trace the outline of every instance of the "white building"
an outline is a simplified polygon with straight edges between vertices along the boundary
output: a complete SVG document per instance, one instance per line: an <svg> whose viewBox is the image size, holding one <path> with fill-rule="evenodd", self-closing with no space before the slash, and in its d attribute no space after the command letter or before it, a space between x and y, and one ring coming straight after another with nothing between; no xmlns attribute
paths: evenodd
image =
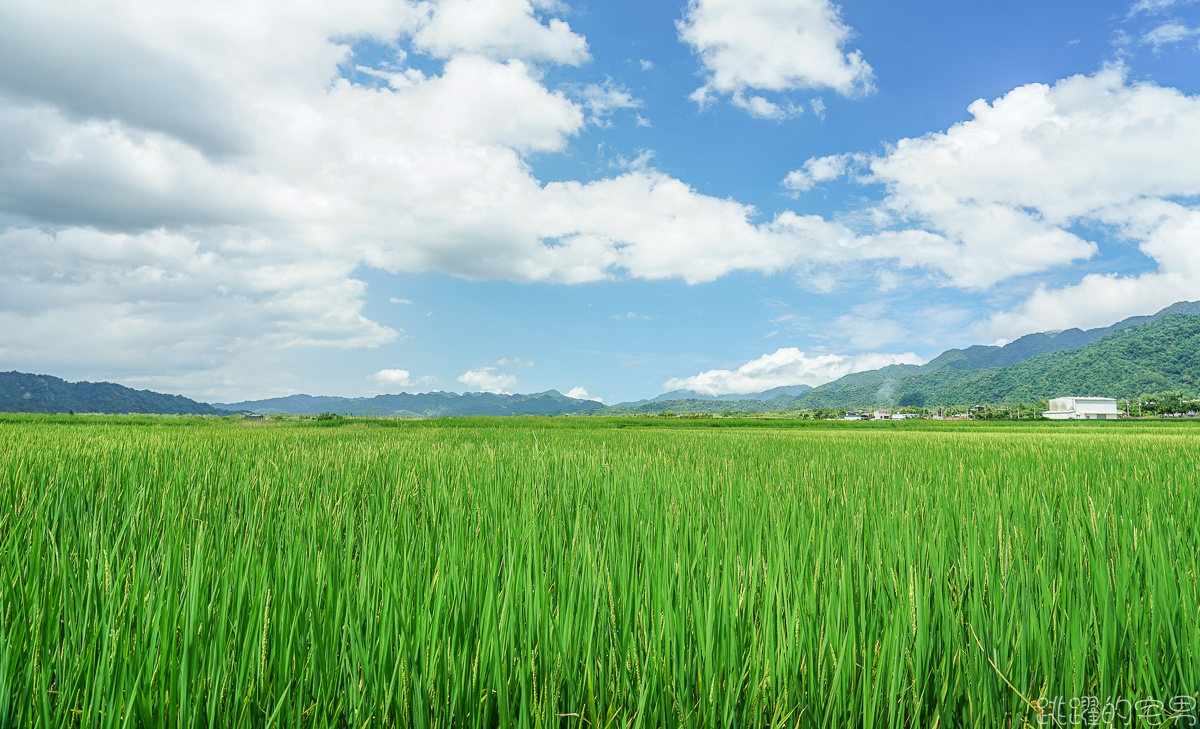
<svg viewBox="0 0 1200 729"><path fill-rule="evenodd" d="M1045 418L1056 420L1079 419L1118 419L1123 413L1117 409L1117 400L1110 398L1086 397L1066 397L1051 399L1049 403L1049 410L1042 413Z"/></svg>

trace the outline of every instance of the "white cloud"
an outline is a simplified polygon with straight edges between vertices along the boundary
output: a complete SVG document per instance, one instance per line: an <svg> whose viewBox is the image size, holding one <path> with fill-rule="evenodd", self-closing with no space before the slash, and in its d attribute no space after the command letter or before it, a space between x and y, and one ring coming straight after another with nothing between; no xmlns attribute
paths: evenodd
<svg viewBox="0 0 1200 729"><path fill-rule="evenodd" d="M614 110L625 108L635 108L641 106L641 101L634 98L628 89L607 78L603 84L589 84L580 89L577 95L582 105L589 113L588 122L602 126L610 125L608 118Z"/></svg>
<svg viewBox="0 0 1200 729"><path fill-rule="evenodd" d="M159 231L136 234L105 233L72 227L53 234L31 228L11 228L0 233L0 360L22 369L82 371L119 379L154 373L154 384L187 386L197 396L221 395L213 386L237 387L257 383L273 387L258 371L271 351L300 347L374 347L395 341L401 333L367 319L362 313L365 284L350 277L353 268L306 259L305 252L260 239L197 238Z"/></svg>
<svg viewBox="0 0 1200 729"><path fill-rule="evenodd" d="M369 376L368 380L382 387L409 391L430 384L437 380L429 376L413 378L409 371L402 369L383 369Z"/></svg>
<svg viewBox="0 0 1200 729"><path fill-rule="evenodd" d="M655 65L652 61L644 59L639 60L640 67L642 71L649 71L653 69Z"/></svg>
<svg viewBox="0 0 1200 729"><path fill-rule="evenodd" d="M1197 0L1138 0L1131 8L1128 15L1131 17L1140 13L1145 12L1152 14L1159 14L1177 5L1186 5L1194 2Z"/></svg>
<svg viewBox="0 0 1200 729"><path fill-rule="evenodd" d="M232 102L227 92L185 60L160 51L123 31L119 23L103 21L84 9L84 22L78 22L72 10L57 3L40 5L14 0L0 5L0 88L16 98L53 105L74 119L123 119L139 128L169 133L209 153L224 154L242 150L246 141L234 124Z"/></svg>
<svg viewBox="0 0 1200 729"><path fill-rule="evenodd" d="M777 387L803 384L815 387L851 373L876 369L893 364L920 364L924 361L912 353L898 354L822 355L808 356L797 348L791 347L781 349L746 363L735 370L710 370L691 377L670 379L662 385L664 391L686 389L709 395L757 393Z"/></svg>
<svg viewBox="0 0 1200 729"><path fill-rule="evenodd" d="M1143 44L1152 45L1156 52L1164 46L1184 41L1200 34L1200 29L1194 29L1178 22L1174 21L1161 24L1144 34L1141 39Z"/></svg>
<svg viewBox="0 0 1200 729"><path fill-rule="evenodd" d="M842 154L811 158L805 162L802 168L790 172L781 184L786 188L796 193L808 191L821 182L831 181L839 178L845 174L851 162L862 162L866 160L863 155L847 154Z"/></svg>
<svg viewBox="0 0 1200 729"><path fill-rule="evenodd" d="M591 395L584 387L580 386L572 389L566 393L566 397L583 400L602 402L602 397Z"/></svg>
<svg viewBox="0 0 1200 729"><path fill-rule="evenodd" d="M508 394L513 388L517 387L518 381L514 375L497 372L495 367L483 367L478 369L469 371L459 376L457 380L471 389L498 394Z"/></svg>
<svg viewBox="0 0 1200 729"><path fill-rule="evenodd" d="M749 90L776 92L828 88L849 97L873 91L873 70L858 51L847 52L843 49L853 32L841 19L838 9L828 0L690 0L683 16L677 23L680 39L692 47L698 56L706 74L706 82L691 98L704 107L713 96L730 95L735 104L757 116L773 118L799 113L798 107L782 107L760 95L746 95Z"/></svg>
<svg viewBox="0 0 1200 729"><path fill-rule="evenodd" d="M788 243L750 224L751 208L707 196L649 167L648 155L621 177L589 183L539 183L523 155L561 150L587 119L637 102L611 81L591 87L586 106L544 87L539 70L522 60L492 61L514 36L503 29L556 9L547 2L491 4L484 9L517 18L461 53L452 50L468 42L427 32L422 41L452 54L437 77L404 67L381 69L389 83L369 89L337 77L351 50L341 39L366 38L385 43L436 25L440 13L464 12L476 4L416 5L370 0L339 11L278 1L247 5L221 0L169 6L122 0L54 5L15 0L0 7L0 35L39 40L52 28L69 25L79 48L0 43L2 68L38 68L35 74L0 74L0 210L4 217L0 272L13 303L0 320L0 341L9 360L55 366L82 356L70 337L46 334L80 329L81 342L106 329L120 335L95 348L132 378L140 371L219 371L245 361L242 353L283 346L375 346L399 335L361 316L365 284L349 276L362 264L392 271L441 271L461 277L572 282L631 276L709 279L740 267L777 268L795 256ZM566 26L549 23L520 57L578 61L582 39L542 53ZM183 82L196 94L169 114L143 100L175 98L159 85ZM135 94L88 96L97 68L106 81L129 80ZM108 257L59 255L65 243L95 239ZM139 299L129 282L151 274L188 285L161 285ZM47 60L29 67L20 54Z"/></svg>
<svg viewBox="0 0 1200 729"><path fill-rule="evenodd" d="M521 369L533 367L535 363L534 360L523 360L519 358L502 358L496 361L497 366L507 366L511 365Z"/></svg>
<svg viewBox="0 0 1200 729"><path fill-rule="evenodd" d="M874 181L885 184L888 192L882 211L925 230L875 234L861 244L868 255L891 255L902 265L939 270L959 287L983 289L1014 276L1054 269L1096 255L1098 248L1074 232L1079 223L1124 227L1154 259L1164 262L1162 250L1151 254L1146 246L1149 227L1134 224L1141 201L1194 197L1200 193L1200 177L1195 172L1195 160L1200 159L1200 98L1148 83L1128 84L1119 66L1090 76L1074 76L1052 86L1036 83L1020 87L990 104L980 100L970 106L973 118L942 132L900 141L887 154L870 162Z"/></svg>
<svg viewBox="0 0 1200 729"><path fill-rule="evenodd" d="M823 121L825 117L826 106L822 98L815 98L810 100L810 107L816 116Z"/></svg>
<svg viewBox="0 0 1200 729"><path fill-rule="evenodd" d="M363 265L395 272L437 271L460 277L571 283L626 278L710 281L735 271L795 271L811 285L835 285L842 265L871 259L937 271L952 285L982 288L1016 275L1063 266L1096 250L1070 231L1079 222L1116 226L1161 265L1156 275L1195 280L1166 221L1187 221L1191 208L1179 201L1200 193L1194 162L1200 155L1200 112L1196 98L1149 84L1127 84L1120 70L1017 89L992 104L976 102L971 119L944 133L903 141L871 164L872 175L889 191L875 226L786 212L764 221L754 207L703 194L640 158L609 179L544 183L533 176L529 155L562 151L593 115L635 102L621 86L599 84L591 107L547 87L537 62L583 62L587 42L551 17L561 9L546 0L446 0L440 4L367 0L349 5L221 0L168 4L125 0L0 3L0 357L16 366L54 367L87 364L130 379L152 371L192 387L205 376L217 384L259 376L269 351L308 346L377 347L401 335L363 316L366 285L353 274ZM761 12L815 13L844 66L858 57L841 52L846 30L827 5L805 0L798 9L752 2L741 15L731 6L693 3L680 33L693 34L709 74L709 92L749 98L808 85L785 63L772 79L753 63L738 71L741 50L708 41L713 11L760 23ZM438 76L405 66L402 53L377 70L387 84L357 85L339 76L355 62L350 43L364 39L385 45L410 39L447 59ZM1181 208L1152 224L1140 221L1136 203L1174 200ZM496 23L441 27L455 14L474 10ZM834 173L806 165L796 188ZM97 79L127 86L99 94ZM1175 281L1145 278L1142 291ZM776 112L788 104L761 96ZM773 45L756 42L771 59Z"/></svg>
<svg viewBox="0 0 1200 729"><path fill-rule="evenodd" d="M1011 339L1029 332L1074 328L1091 328L1105 326L1133 315L1150 314L1181 300L1195 300L1200 284L1200 211L1165 201L1140 201L1117 213L1123 234L1131 239L1140 241L1141 251L1158 263L1158 270L1131 276L1112 274L1089 274L1076 284L1053 288L1042 286L1013 309L997 313L977 327L978 334Z"/></svg>
<svg viewBox="0 0 1200 729"><path fill-rule="evenodd" d="M562 150L568 138L583 126L583 116L579 108L559 92L550 92L543 86L529 66L518 60L499 63L477 56L461 56L447 61L442 75L396 89L392 95L375 95L342 82L339 108L329 110L339 114L352 105L373 116L375 122L408 123L409 129L424 136L514 149L520 152ZM383 130L368 127L360 131L378 134Z"/></svg>
<svg viewBox="0 0 1200 729"><path fill-rule="evenodd" d="M386 386L405 387L412 385L413 381L409 371L401 369L384 369L370 376L369 379L378 384Z"/></svg>
<svg viewBox="0 0 1200 729"><path fill-rule="evenodd" d="M580 65L590 59L586 39L573 32L565 21L553 17L544 25L529 0L438 0L429 20L416 34L414 39L418 47L442 57L451 57L461 53L478 53L497 60L519 59L537 61L549 61L570 65ZM544 3L536 3L543 8L555 9Z"/></svg>
<svg viewBox="0 0 1200 729"><path fill-rule="evenodd" d="M107 4L68 3L79 27L119 28L121 42L143 50L113 57L132 66L152 52L187 67L234 108L235 141L245 152L218 160L208 157L193 133L173 122L148 120L139 108L115 102L112 108L61 110L49 96L35 102L0 96L0 210L42 231L69 226L135 233L160 229L194 240L256 241L241 247L240 269L283 269L275 258L282 249L327 271L348 272L363 264L393 271L440 271L462 277L570 283L632 276L708 281L735 270L778 271L804 258L805 242L752 219L754 208L705 195L651 167L645 154L619 177L588 182L539 183L522 156L561 149L583 127L588 108L544 87L535 68L519 60L500 62L468 52L448 58L441 76L427 76L412 68L390 72L388 85L370 89L335 77L350 48L327 39L365 37L384 42L429 26L440 12L459 12L470 4L421 6L369 1L341 14L278 2L249 7L216 0L172 9L127 0L109 0ZM41 4L17 2L3 6L9 32L37 34L47 12ZM610 83L591 88L591 114L635 103L626 91ZM553 7L519 2L498 5L520 19ZM91 61L66 54L59 64L83 78ZM30 299L50 306L57 297L50 288L33 289ZM205 254L230 266L229 251L210 245Z"/></svg>
<svg viewBox="0 0 1200 729"><path fill-rule="evenodd" d="M804 107L789 103L781 105L770 101L763 96L755 95L747 95L740 89L733 92L732 99L734 105L748 112L758 118L779 120L798 116L804 113ZM695 91L691 97L703 106L705 102L697 98Z"/></svg>
<svg viewBox="0 0 1200 729"><path fill-rule="evenodd" d="M635 170L617 177L584 184L576 182L550 183L545 188L545 206L541 211L543 237L557 241L556 247L535 247L523 265L523 277L532 280L552 280L573 283L613 278L619 273L649 279L680 277L690 283L710 281L735 270L776 271L785 268L804 255L803 243L749 222L754 209L731 200L723 200L696 193L691 187L654 169Z"/></svg>
<svg viewBox="0 0 1200 729"><path fill-rule="evenodd" d="M400 305L410 305L413 303L411 300L394 297L389 298L389 303Z"/></svg>

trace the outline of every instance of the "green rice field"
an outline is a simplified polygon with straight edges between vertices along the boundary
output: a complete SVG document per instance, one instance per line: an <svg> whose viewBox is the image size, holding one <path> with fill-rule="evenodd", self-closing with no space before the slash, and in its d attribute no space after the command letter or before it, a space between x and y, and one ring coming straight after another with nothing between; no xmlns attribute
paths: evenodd
<svg viewBox="0 0 1200 729"><path fill-rule="evenodd" d="M1053 723L1063 701L1093 697L1118 706L1113 725L1156 725L1153 720L1121 718L1160 701L1158 724L1188 726L1200 685L1200 423L813 423L574 418L313 423L64 417L0 419L0 727L1004 727Z"/></svg>

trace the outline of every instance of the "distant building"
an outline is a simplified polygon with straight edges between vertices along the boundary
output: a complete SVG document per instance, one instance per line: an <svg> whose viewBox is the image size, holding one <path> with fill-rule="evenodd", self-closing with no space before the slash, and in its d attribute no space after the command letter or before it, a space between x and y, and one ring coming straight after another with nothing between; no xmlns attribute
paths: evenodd
<svg viewBox="0 0 1200 729"><path fill-rule="evenodd" d="M1067 397L1051 399L1049 403L1049 410L1042 413L1044 417L1054 420L1083 419L1118 419L1123 413L1117 409L1117 399L1090 397Z"/></svg>
<svg viewBox="0 0 1200 729"><path fill-rule="evenodd" d="M873 420L890 420L892 416L890 410L875 410L872 417Z"/></svg>

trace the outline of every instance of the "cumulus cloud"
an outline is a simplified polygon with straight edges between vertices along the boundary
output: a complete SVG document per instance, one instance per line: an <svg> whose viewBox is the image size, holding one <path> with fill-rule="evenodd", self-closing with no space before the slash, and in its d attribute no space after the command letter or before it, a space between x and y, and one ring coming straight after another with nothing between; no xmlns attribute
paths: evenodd
<svg viewBox="0 0 1200 729"><path fill-rule="evenodd" d="M1015 276L1055 269L1097 255L1097 245L1076 233L1079 223L1117 227L1160 264L1174 266L1164 257L1171 245L1149 246L1152 227L1142 219L1146 202L1189 198L1200 194L1200 177L1195 174L1195 160L1200 159L1200 98L1149 83L1127 83L1123 69L1115 66L1091 76L1074 76L1052 85L1032 84L1017 88L990 104L980 99L969 107L973 118L943 132L900 141L887 154L870 160L871 180L886 185L887 195L877 212L894 227L863 238L859 247L868 255L891 255L902 265L941 271L954 286L982 290Z"/></svg>
<svg viewBox="0 0 1200 729"><path fill-rule="evenodd" d="M351 277L352 268L309 259L286 246L261 239L197 238L159 231L127 235L72 228L52 233L33 228L11 228L0 232L0 359L20 369L103 371L122 378L154 373L156 384L182 384L192 388L199 380L188 375L200 371L212 384L234 381L230 367L240 367L243 381L257 380L253 363L261 363L265 352L304 346L373 347L395 341L401 333L367 319L362 313L365 284ZM197 395L221 394L204 388Z"/></svg>
<svg viewBox="0 0 1200 729"><path fill-rule="evenodd" d="M664 391L683 389L709 395L744 394L760 392L781 386L800 385L818 386L852 373L876 369L893 364L922 364L924 360L912 353L843 355L831 354L809 356L797 348L788 347L748 362L735 370L716 369L703 372L691 377L671 379L662 385Z"/></svg>
<svg viewBox="0 0 1200 729"><path fill-rule="evenodd" d="M563 151L593 118L635 102L621 86L596 84L593 101L546 86L543 64L586 61L586 41L553 16L561 9L546 0L446 0L431 3L367 0L349 5L221 0L168 4L123 0L8 1L0 7L0 354L15 366L53 367L88 360L116 376L151 372L193 383L200 372L220 382L263 366L262 352L309 346L372 347L396 340L401 334L364 316L365 283L353 275L364 266L399 272L436 271L464 278L573 283L629 278L710 281L735 271L796 271L809 282L835 281L839 266L869 260L934 271L949 285L982 289L1013 276L1060 267L1095 254L1096 247L1076 233L1078 223L1110 225L1157 262L1162 278L1113 279L1142 291L1197 280L1184 251L1193 198L1199 194L1200 118L1197 98L1150 84L1128 84L1120 69L1015 90L994 102L972 105L972 118L946 132L903 141L867 165L887 193L870 224L785 211L767 220L752 206L703 194L642 159L611 178L543 183L531 172L530 155ZM788 103L761 95L808 87L863 88L870 67L842 49L849 32L825 2L724 4L697 0L679 27L703 59L710 93L762 99L783 114ZM436 75L406 65L400 52L367 86L342 77L359 39L384 45L410 43L446 58ZM823 75L774 58L776 43L739 40L766 17L784 45L815 34L800 59L826 49L847 74ZM842 173L833 158L809 162L791 178L795 191ZM476 10L490 22L447 20Z"/></svg>
<svg viewBox="0 0 1200 729"><path fill-rule="evenodd" d="M58 4L28 4L20 0L0 4L0 89L13 97L51 105L75 120L123 120L135 127L172 134L203 151L221 155L243 150L247 141L235 124L234 106L226 91L184 60L159 51L122 31L117 24L104 22L78 23L71 10Z"/></svg>
<svg viewBox="0 0 1200 729"><path fill-rule="evenodd" d="M801 168L790 172L781 184L786 188L796 193L808 191L818 184L840 178L845 174L851 162L861 162L865 160L864 155L848 154L809 158Z"/></svg>
<svg viewBox="0 0 1200 729"><path fill-rule="evenodd" d="M842 21L837 8L828 0L690 0L683 16L677 23L679 36L698 56L706 77L706 83L691 96L701 107L717 96L729 95L736 105L759 117L779 118L800 113L801 107L774 102L751 91L781 92L828 88L847 96L861 95L873 91L873 71L859 51L846 52L844 47L854 32Z"/></svg>
<svg viewBox="0 0 1200 729"><path fill-rule="evenodd" d="M1051 84L1023 85L991 103L979 99L969 107L972 118L942 132L901 140L879 156L848 154L811 159L788 175L782 184L797 193L844 174L853 166L870 170L858 180L885 185L884 200L857 217L836 221L784 211L768 226L770 231L805 243L804 254L794 264L814 271L814 281L823 275L822 268L849 261L888 260L901 267L926 269L940 275L944 284L981 291L1015 277L1062 268L1097 255L1097 244L1080 236L1080 224L1113 228L1170 272L1178 273L1179 263L1168 261L1171 243L1149 244L1154 225L1144 219L1150 203L1186 200L1200 194L1200 179L1193 170L1200 153L1200 98L1149 83L1128 83L1122 67L1111 67L1089 76L1076 76Z"/></svg>
<svg viewBox="0 0 1200 729"><path fill-rule="evenodd" d="M518 381L514 375L498 372L495 367L484 367L477 369L471 370L459 376L457 380L468 387L475 390L497 394L510 394L511 390L517 387Z"/></svg>
<svg viewBox="0 0 1200 729"><path fill-rule="evenodd" d="M427 385L435 381L435 378L429 376L414 378L409 371L402 369L383 369L369 376L368 380L382 387L407 391Z"/></svg>
<svg viewBox="0 0 1200 729"><path fill-rule="evenodd" d="M631 171L618 177L586 183L564 182L545 186L545 207L540 211L544 238L556 240L557 246L535 248L521 270L526 279L583 282L611 278L621 273L645 279L681 278L690 283L710 281L736 270L777 271L790 265L804 255L804 243L772 231L767 225L755 225L750 219L756 212L751 206L699 194L688 185L652 168Z"/></svg>
<svg viewBox="0 0 1200 729"><path fill-rule="evenodd" d="M603 398L590 394L584 387L580 386L572 389L566 393L566 397L583 400L587 400L601 402Z"/></svg>
<svg viewBox="0 0 1200 729"><path fill-rule="evenodd" d="M365 284L351 276L363 264L400 272L440 271L462 277L570 283L631 276L709 280L736 268L776 269L796 257L795 245L750 223L751 208L702 194L645 164L609 180L541 184L524 158L531 153L561 151L588 121L637 102L612 81L585 88L582 100L547 88L535 63L585 61L586 42L551 17L558 6L547 2L463 0L430 4L366 0L349 8L268 1L251 5L222 0L168 6L125 0L49 4L15 0L0 7L0 239L0 269L6 306L0 321L0 346L7 361L53 367L78 359L85 348L103 352L113 374L223 372L250 352L293 346L379 346L400 334L362 316ZM339 76L355 38L388 44L404 38L448 58L441 73L431 76L398 61L377 72L388 83L364 87ZM477 10L496 22L455 25L448 19Z"/></svg>
<svg viewBox="0 0 1200 729"><path fill-rule="evenodd" d="M571 31L569 23L554 17L544 24L529 0L439 0L434 7L429 21L416 34L414 39L418 47L442 57L450 57L463 52L482 54L497 60L520 59L578 65L590 59L585 38ZM546 3L536 3L542 8L548 7Z"/></svg>
<svg viewBox="0 0 1200 729"><path fill-rule="evenodd" d="M402 369L385 369L377 372L368 378L377 384L385 386L406 387L413 384L410 372Z"/></svg>
<svg viewBox="0 0 1200 729"><path fill-rule="evenodd" d="M995 313L977 327L978 334L1011 339L1032 331L1105 326L1132 315L1152 313L1181 300L1195 300L1200 284L1200 211L1167 201L1140 201L1118 215L1123 236L1139 242L1141 251L1158 263L1158 269L1129 277L1116 274L1089 274L1075 284L1055 288L1040 286L1014 309Z"/></svg>

